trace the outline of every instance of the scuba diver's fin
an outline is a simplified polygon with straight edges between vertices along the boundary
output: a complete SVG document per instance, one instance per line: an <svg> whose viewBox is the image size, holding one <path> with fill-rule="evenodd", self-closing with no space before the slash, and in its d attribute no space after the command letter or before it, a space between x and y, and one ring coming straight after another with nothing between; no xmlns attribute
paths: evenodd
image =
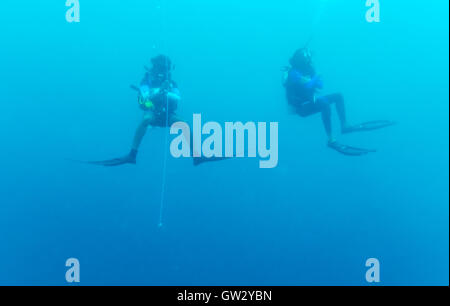
<svg viewBox="0 0 450 306"><path fill-rule="evenodd" d="M363 123L343 129L342 133L345 134L356 132L366 131L370 131L384 128L396 125L396 122L387 120L378 120L376 121L371 121Z"/></svg>
<svg viewBox="0 0 450 306"><path fill-rule="evenodd" d="M119 166L127 164L131 164L135 165L136 164L136 160L128 156L125 156L125 157L108 160L102 161L95 161L85 162L88 164L100 166L111 167Z"/></svg>
<svg viewBox="0 0 450 306"><path fill-rule="evenodd" d="M111 167L119 166L127 164L131 164L135 165L137 161L129 159L128 157L124 157L122 158L118 158L109 160L101 161L85 161L75 160L71 160L69 161L85 164L98 166Z"/></svg>
<svg viewBox="0 0 450 306"><path fill-rule="evenodd" d="M135 165L136 163L136 159L137 151L132 150L129 154L123 157L108 160L100 161L74 161L77 162L92 165L109 167L122 166L120 165L130 164Z"/></svg>
<svg viewBox="0 0 450 306"><path fill-rule="evenodd" d="M193 162L194 166L198 166L204 163L211 162L220 161L228 159L230 159L231 158L223 157L213 157L209 158L203 157L193 157Z"/></svg>
<svg viewBox="0 0 450 306"><path fill-rule="evenodd" d="M368 149L358 148L346 145L341 144L335 141L333 142L328 143L328 147L329 147L344 155L351 156L360 156L365 155L370 153L374 153L377 151L372 149Z"/></svg>

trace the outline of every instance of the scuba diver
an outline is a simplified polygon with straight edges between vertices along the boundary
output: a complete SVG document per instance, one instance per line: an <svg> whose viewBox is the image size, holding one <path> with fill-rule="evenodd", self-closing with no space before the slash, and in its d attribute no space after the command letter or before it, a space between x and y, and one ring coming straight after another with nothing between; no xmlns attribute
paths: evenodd
<svg viewBox="0 0 450 306"><path fill-rule="evenodd" d="M341 130L342 134L379 129L394 125L394 122L385 120L371 121L353 126L348 124L343 96L339 93L322 96L316 95L323 87L323 82L320 76L316 74L313 64L310 50L307 47L297 50L290 60L290 67L287 67L285 76L284 85L288 102L295 112L302 117L307 117L321 112L323 124L328 138L328 147L329 147L345 155L356 156L364 155L375 151L376 150L363 149L340 144L333 136L332 130L331 111L331 107L334 103L340 122Z"/></svg>
<svg viewBox="0 0 450 306"><path fill-rule="evenodd" d="M180 92L177 85L172 79L171 72L173 68L171 61L166 55L160 55L151 59L152 65L151 69L144 67L147 71L139 87L133 85L130 87L138 92L138 100L139 106L144 113L143 118L136 130L130 152L126 155L122 157L104 161L87 162L90 164L105 166L118 166L128 164L136 164L136 160L141 143L149 126L156 127L169 127L174 123L180 121L177 117L175 112L181 99ZM194 165L196 166L204 162L222 160L223 158L194 157ZM189 139L188 141L192 151L192 143L194 142Z"/></svg>

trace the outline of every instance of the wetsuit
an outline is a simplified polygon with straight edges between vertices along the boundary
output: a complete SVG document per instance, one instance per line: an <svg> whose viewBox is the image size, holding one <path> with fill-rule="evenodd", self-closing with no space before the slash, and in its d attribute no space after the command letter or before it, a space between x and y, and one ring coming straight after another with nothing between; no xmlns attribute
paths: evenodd
<svg viewBox="0 0 450 306"><path fill-rule="evenodd" d="M342 95L338 93L324 96L315 96L318 90L322 89L323 85L322 80L315 73L312 69L310 73L303 73L293 68L288 71L285 82L286 94L288 102L293 108L298 115L305 117L321 112L324 126L328 136L331 137L332 133L331 118L331 104L336 104L336 108L343 128L346 124L345 109L344 101Z"/></svg>
<svg viewBox="0 0 450 306"><path fill-rule="evenodd" d="M179 121L175 113L178 107L178 103L181 99L179 90L177 84L173 81L162 81L151 77L150 73L147 73L141 82L141 96L143 95L142 91L146 91L144 99L152 101L153 107L149 109L142 105L140 106L144 111L144 119L148 125L162 127L171 126L174 122ZM168 111L168 117L166 116Z"/></svg>

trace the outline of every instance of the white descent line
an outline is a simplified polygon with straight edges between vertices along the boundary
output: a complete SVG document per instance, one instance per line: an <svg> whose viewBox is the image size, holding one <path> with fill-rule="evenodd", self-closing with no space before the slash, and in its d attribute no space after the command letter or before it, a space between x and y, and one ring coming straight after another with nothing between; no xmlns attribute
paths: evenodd
<svg viewBox="0 0 450 306"><path fill-rule="evenodd" d="M161 187L160 204L159 221L158 226L159 228L163 227L163 218L165 198L165 193L167 176L166 171L167 173L168 146L169 140L169 132L166 132L165 138L163 168L162 185ZM163 43L163 50L167 49L166 48L165 36L166 26L167 11L166 6L166 1L162 2L163 9L162 7L163 13L162 21ZM166 94L166 129L169 124L169 98ZM167 54L163 54L166 58L166 75L168 78L170 71L169 65Z"/></svg>

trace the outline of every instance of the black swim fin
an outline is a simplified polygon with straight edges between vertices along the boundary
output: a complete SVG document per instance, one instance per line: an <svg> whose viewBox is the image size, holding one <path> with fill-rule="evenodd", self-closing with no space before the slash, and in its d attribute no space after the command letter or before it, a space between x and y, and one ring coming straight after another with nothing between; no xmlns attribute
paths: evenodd
<svg viewBox="0 0 450 306"><path fill-rule="evenodd" d="M125 157L102 161L95 161L85 162L85 163L93 165L103 166L108 167L112 167L119 166L127 164L131 164L135 165L136 164L136 160L131 158L130 156L125 156Z"/></svg>
<svg viewBox="0 0 450 306"><path fill-rule="evenodd" d="M366 155L370 153L375 153L376 151L377 150L358 148L341 144L337 142L332 142L328 144L328 148L329 147L344 155L351 156L361 156Z"/></svg>
<svg viewBox="0 0 450 306"><path fill-rule="evenodd" d="M371 131L388 127L395 125L396 125L396 122L387 120L378 120L376 121L371 121L363 123L353 126L347 128L342 131L343 134L353 133L354 132Z"/></svg>
<svg viewBox="0 0 450 306"><path fill-rule="evenodd" d="M194 157L193 160L193 164L194 166L198 166L204 163L211 162L221 161L223 160L230 159L226 157L213 157L209 158L203 157Z"/></svg>
<svg viewBox="0 0 450 306"><path fill-rule="evenodd" d="M129 154L123 157L119 158L101 161L79 161L71 160L73 161L81 163L100 166L111 167L119 166L127 164L131 164L135 165L136 163L136 157L137 151L132 150Z"/></svg>

